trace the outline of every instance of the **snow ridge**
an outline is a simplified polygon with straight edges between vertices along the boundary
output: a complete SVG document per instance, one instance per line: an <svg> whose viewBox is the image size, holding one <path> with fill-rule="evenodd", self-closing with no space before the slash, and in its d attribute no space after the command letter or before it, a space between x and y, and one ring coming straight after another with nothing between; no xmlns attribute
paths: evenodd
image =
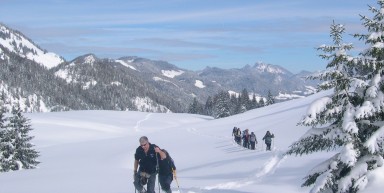
<svg viewBox="0 0 384 193"><path fill-rule="evenodd" d="M10 51L15 53L22 57L27 59L32 60L44 66L49 69L54 67L64 62L64 59L58 55L54 53L45 51L41 49L19 32L11 30L4 26L0 24L0 34L5 34L0 36L0 44Z"/></svg>

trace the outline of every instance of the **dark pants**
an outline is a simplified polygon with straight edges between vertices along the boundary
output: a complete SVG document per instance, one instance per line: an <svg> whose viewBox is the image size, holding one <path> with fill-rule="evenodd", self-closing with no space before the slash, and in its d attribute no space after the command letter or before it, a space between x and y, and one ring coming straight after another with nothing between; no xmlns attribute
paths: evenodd
<svg viewBox="0 0 384 193"><path fill-rule="evenodd" d="M266 150L271 150L271 143L266 143Z"/></svg>
<svg viewBox="0 0 384 193"><path fill-rule="evenodd" d="M241 142L241 137L236 136L238 137L236 137L236 141L240 146Z"/></svg>
<svg viewBox="0 0 384 193"><path fill-rule="evenodd" d="M160 175L159 173L159 182L163 191L165 191L167 193L172 193L171 188L170 190L170 186L173 180L173 174L171 173L166 175Z"/></svg>
<svg viewBox="0 0 384 193"><path fill-rule="evenodd" d="M243 142L243 147L248 148L248 141L244 139Z"/></svg>
<svg viewBox="0 0 384 193"><path fill-rule="evenodd" d="M254 150L255 150L255 142L252 142L251 140L251 149Z"/></svg>
<svg viewBox="0 0 384 193"><path fill-rule="evenodd" d="M149 178L147 180L147 193L155 193L154 189L155 189L156 174L154 173L152 174L151 174ZM140 173L142 172L138 172L135 176L134 182L133 182L135 187L139 192L143 190L143 186L140 181L141 178Z"/></svg>

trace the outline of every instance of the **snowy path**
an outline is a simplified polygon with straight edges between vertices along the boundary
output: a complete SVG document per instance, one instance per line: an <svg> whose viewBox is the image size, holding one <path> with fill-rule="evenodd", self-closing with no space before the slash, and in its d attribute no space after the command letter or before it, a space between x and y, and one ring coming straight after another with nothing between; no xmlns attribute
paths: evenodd
<svg viewBox="0 0 384 193"><path fill-rule="evenodd" d="M140 128L141 123L148 120L152 114L153 113L150 113L146 115L145 118L138 121L137 122L134 128L136 132L141 131L142 131Z"/></svg>
<svg viewBox="0 0 384 193"><path fill-rule="evenodd" d="M232 136L226 136L214 133L215 134L203 132L203 130L194 128L188 128L187 132L206 138L210 138L214 140L221 140L221 142L216 142L221 144L220 146L216 146L216 148L221 148L221 150L233 155L231 156L239 156L250 153L253 155L255 160L258 160L258 164L251 167L250 170L251 171L248 176L238 180L215 184L211 185L207 185L201 188L193 188L183 189L190 193L218 192L226 192L222 190L228 190L228 192L238 192L233 189L237 189L262 182L264 177L273 174L280 165L286 158L283 151L278 150L274 147L275 151L265 151L261 143L265 142L263 141L261 139L257 145L255 150L251 150L243 147L235 142ZM232 154L233 153L238 153L236 154Z"/></svg>

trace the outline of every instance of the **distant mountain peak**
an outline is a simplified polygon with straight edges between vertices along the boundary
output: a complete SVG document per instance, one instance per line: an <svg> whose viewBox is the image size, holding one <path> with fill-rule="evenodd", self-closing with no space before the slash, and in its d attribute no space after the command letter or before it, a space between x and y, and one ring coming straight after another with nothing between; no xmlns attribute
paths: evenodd
<svg viewBox="0 0 384 193"><path fill-rule="evenodd" d="M87 55L84 57L84 63L91 64L93 64L97 59L97 57L95 55L91 54Z"/></svg>
<svg viewBox="0 0 384 193"><path fill-rule="evenodd" d="M266 72L274 74L286 74L288 71L283 68L282 67L270 64L263 63L261 62L257 62L254 66L254 68L258 70L260 72Z"/></svg>
<svg viewBox="0 0 384 193"><path fill-rule="evenodd" d="M96 55L89 53L91 54L86 54L82 56L80 56L76 58L69 63L73 64L86 64L93 65L97 60L98 62L99 58L95 56Z"/></svg>
<svg viewBox="0 0 384 193"><path fill-rule="evenodd" d="M11 52L15 53L21 57L34 61L49 69L54 67L66 61L62 57L54 53L46 51L40 48L33 42L25 36L20 32L11 29L4 25L0 23L0 45Z"/></svg>
<svg viewBox="0 0 384 193"><path fill-rule="evenodd" d="M119 60L130 63L134 62L137 58L138 59L140 58L136 56L124 56L126 57L122 57L117 60Z"/></svg>

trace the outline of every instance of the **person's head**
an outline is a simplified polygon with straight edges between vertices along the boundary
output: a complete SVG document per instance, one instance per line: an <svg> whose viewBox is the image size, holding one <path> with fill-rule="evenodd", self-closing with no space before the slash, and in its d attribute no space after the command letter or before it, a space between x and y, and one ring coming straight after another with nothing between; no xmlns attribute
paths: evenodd
<svg viewBox="0 0 384 193"><path fill-rule="evenodd" d="M267 131L267 134L270 134L270 131Z"/></svg>
<svg viewBox="0 0 384 193"><path fill-rule="evenodd" d="M142 138L141 136L139 140L140 144L140 145L144 150L148 150L149 148L149 142L147 137L146 136L142 136Z"/></svg>

